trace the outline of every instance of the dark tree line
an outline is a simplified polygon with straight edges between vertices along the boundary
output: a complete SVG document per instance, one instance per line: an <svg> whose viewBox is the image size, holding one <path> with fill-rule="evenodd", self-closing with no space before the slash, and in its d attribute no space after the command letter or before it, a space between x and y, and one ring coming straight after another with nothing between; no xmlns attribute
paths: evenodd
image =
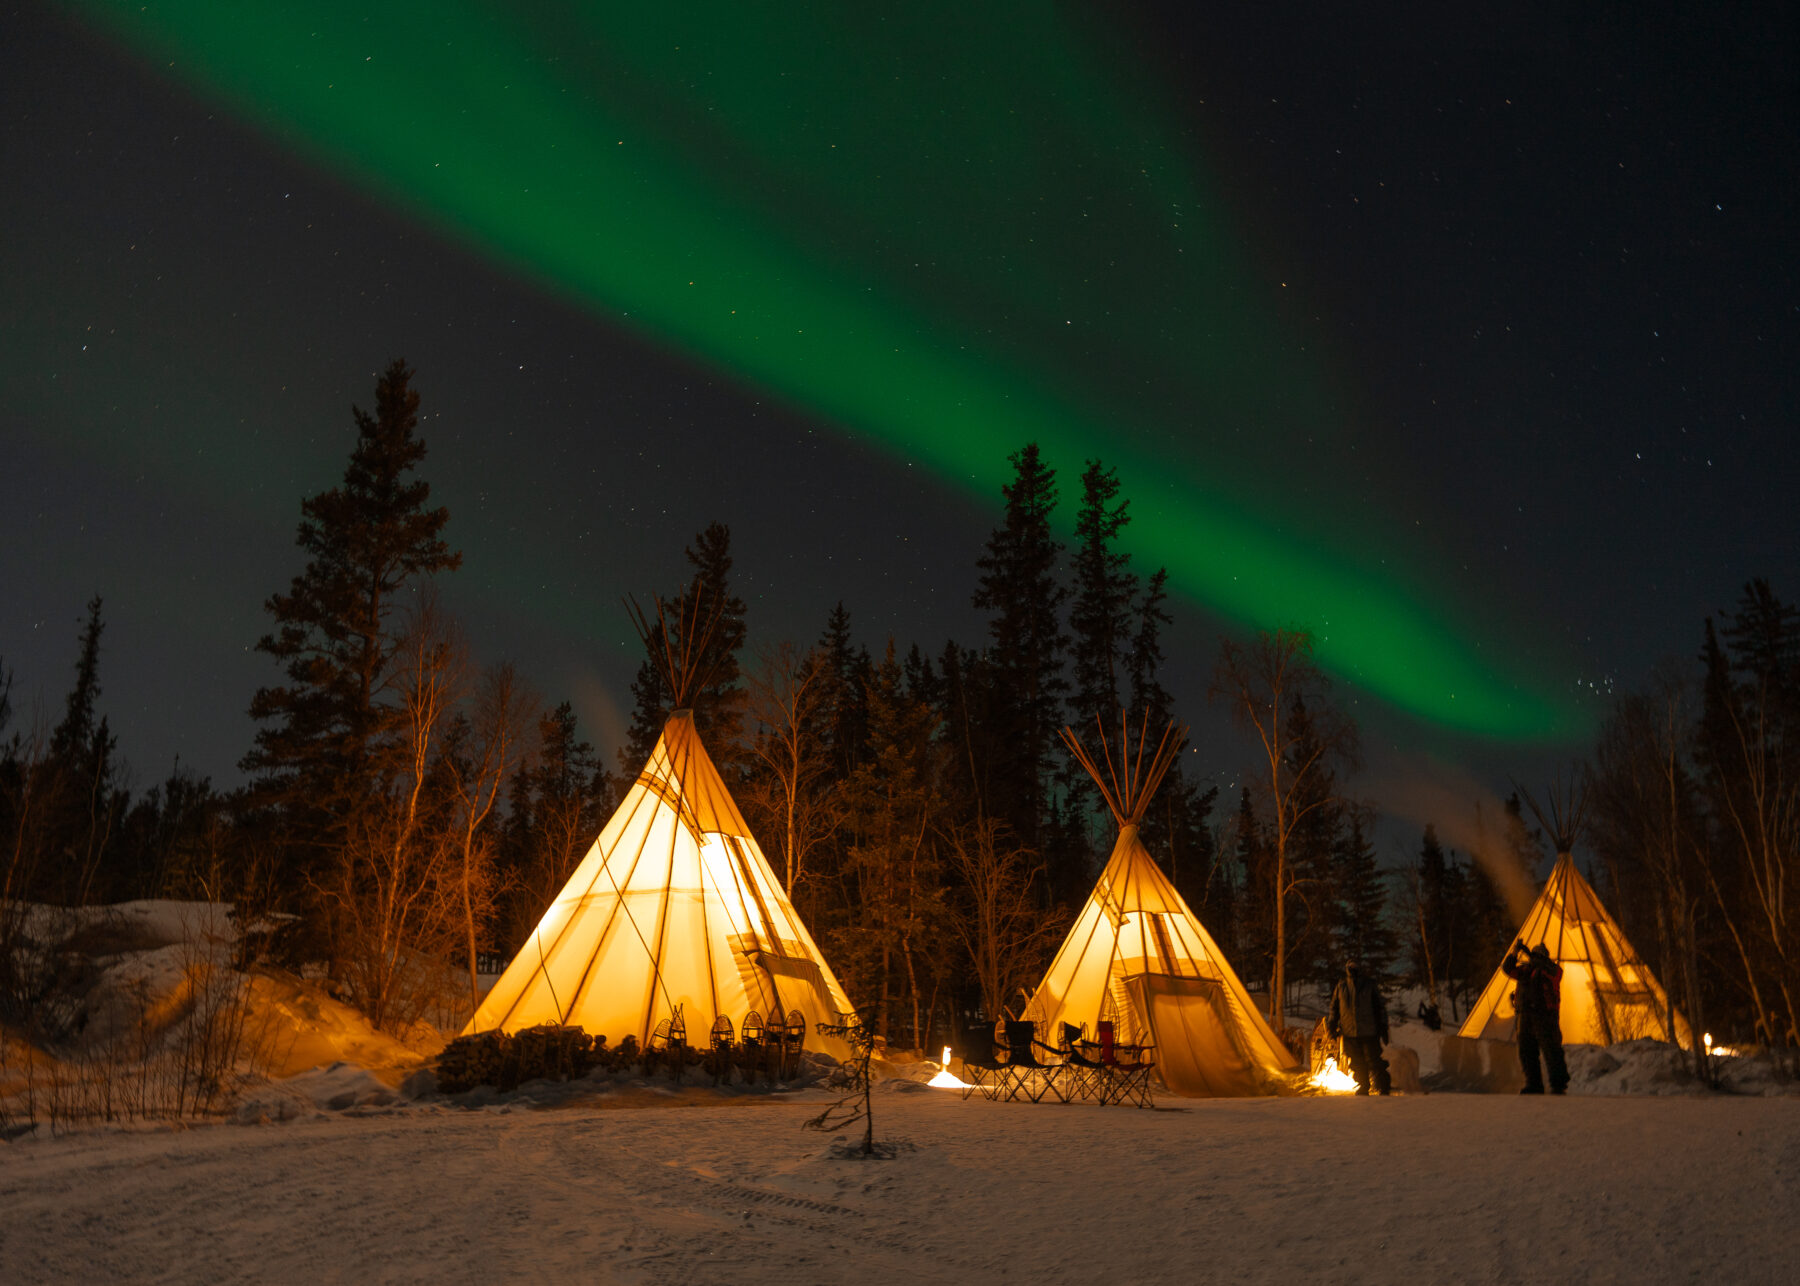
<svg viewBox="0 0 1800 1286"><path fill-rule="evenodd" d="M273 628L257 643L280 673L254 697L245 786L227 793L182 768L134 792L102 710L104 604L95 596L77 635L72 683L54 726L21 728L10 674L0 665L0 965L8 1013L30 1004L29 986L11 965L26 907L171 896L233 901L271 960L322 968L344 995L392 1030L466 1009L481 956L517 953L651 751L673 701L655 665L638 670L629 738L611 765L584 736L570 705L540 702L505 664L477 665L433 589L458 569L447 509L432 505L411 370L397 361L379 375L372 411L353 410L354 437L341 483L301 502L301 572L266 604ZM1121 542L1132 516L1113 469L1087 460L1069 512L1052 462L1030 443L1013 456L999 523L971 561L970 594L987 627L975 640L862 640L848 605L834 604L811 642L756 640L733 578L730 530L716 522L695 535L656 630L708 623L689 707L773 866L869 1020L896 1044L926 1046L969 1014L1017 1009L1112 847L1113 824L1055 739L1059 728L1180 720L1163 678L1170 617L1166 571L1138 569ZM1515 929L1493 874L1500 860L1535 882L1543 854L1511 800L1483 862L1446 850L1429 827L1409 870L1384 871L1372 844L1376 804L1355 795L1356 729L1336 702L1303 631L1274 631L1222 645L1211 695L1238 716L1246 745L1242 788L1229 815L1216 818L1217 788L1171 771L1141 828L1150 851L1278 1020L1298 991L1329 986L1348 958L1422 988L1454 1018L1486 979ZM1793 925L1800 637L1796 612L1756 581L1733 614L1705 624L1700 671L1622 698L1593 759L1594 846L1615 911L1699 1025L1792 1043L1800 972Z"/></svg>
<svg viewBox="0 0 1800 1286"><path fill-rule="evenodd" d="M1800 845L1800 613L1762 580L1752 580L1731 612L1709 617L1702 626L1697 664L1668 666L1640 688L1620 695L1600 734L1590 773L1594 844L1612 910L1695 1028L1726 1038L1800 1048Z"/></svg>
<svg viewBox="0 0 1800 1286"><path fill-rule="evenodd" d="M302 571L266 604L273 627L257 644L279 667L279 679L254 695L246 785L226 793L182 770L134 797L100 708L101 602L92 603L63 720L37 739L14 734L0 768L9 856L5 905L74 904L156 895L229 900L265 930L271 959L323 968L343 994L390 1028L455 1010L459 971L473 990L478 956L517 952L653 746L671 702L657 668L645 663L634 682L635 715L614 774L582 734L568 702L546 710L504 665L477 667L433 589L459 567L445 508L431 505L412 372L396 361L379 376L372 411L353 408L354 439L342 481L301 503ZM995 1013L1018 1004L1111 847L1112 826L1055 741L1063 723L1166 721L1177 715L1162 679L1168 612L1164 571L1141 577L1119 545L1131 515L1112 469L1088 460L1074 517L1064 525L1054 468L1029 444L1014 457L1000 523L973 561L972 601L989 615L985 638L932 645L886 639L875 653L856 637L849 607L835 605L812 644L749 648L745 603L732 591L730 531L716 523L696 535L663 621L680 623L697 596L718 616L698 665L705 679L688 704L795 900L884 1034L921 1044L957 1010ZM1219 853L1210 819L1217 793L1175 771L1142 828L1151 850L1222 942L1235 945L1255 896L1255 870Z"/></svg>

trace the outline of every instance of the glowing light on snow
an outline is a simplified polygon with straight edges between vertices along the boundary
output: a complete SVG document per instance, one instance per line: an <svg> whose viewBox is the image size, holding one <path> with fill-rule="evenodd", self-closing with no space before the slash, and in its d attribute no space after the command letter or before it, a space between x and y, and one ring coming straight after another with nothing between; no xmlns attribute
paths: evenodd
<svg viewBox="0 0 1800 1286"><path fill-rule="evenodd" d="M943 1047L940 1072L926 1083L930 1086L945 1088L972 1088L952 1074L949 1069L949 1064L951 1060L951 1046Z"/></svg>
<svg viewBox="0 0 1800 1286"><path fill-rule="evenodd" d="M1322 1067L1312 1074L1309 1082L1324 1093L1350 1093L1356 1090L1357 1084L1353 1076L1339 1066L1335 1058L1327 1058Z"/></svg>

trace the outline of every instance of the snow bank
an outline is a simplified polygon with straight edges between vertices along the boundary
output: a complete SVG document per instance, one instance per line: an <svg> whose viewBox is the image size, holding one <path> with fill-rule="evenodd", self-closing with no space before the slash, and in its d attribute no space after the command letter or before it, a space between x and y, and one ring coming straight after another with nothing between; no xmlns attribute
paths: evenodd
<svg viewBox="0 0 1800 1286"><path fill-rule="evenodd" d="M354 1065L385 1094L442 1047L442 1036L427 1029L400 1041L373 1029L361 1013L329 997L319 985L277 970L235 968L239 927L226 904L144 900L100 908L29 907L24 963L44 989L31 1049L17 1032L0 1049L0 1115L76 1120L180 1114L228 1107L234 1085L289 1078L311 1069ZM251 1118L289 1119L318 1096L303 1086L254 1096L244 1109Z"/></svg>
<svg viewBox="0 0 1800 1286"><path fill-rule="evenodd" d="M442 1035L431 1031L412 1034L406 1044L373 1028L361 1012L329 997L319 985L284 972L259 972L249 979L249 1021L264 1042L264 1067L270 1076L281 1079L312 1068L342 1063L359 1064L391 1088L441 1049L444 1043Z"/></svg>

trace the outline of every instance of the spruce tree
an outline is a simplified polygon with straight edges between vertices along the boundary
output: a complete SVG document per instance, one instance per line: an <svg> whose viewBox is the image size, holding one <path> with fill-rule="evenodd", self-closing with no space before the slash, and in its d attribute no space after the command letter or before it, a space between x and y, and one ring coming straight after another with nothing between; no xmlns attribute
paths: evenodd
<svg viewBox="0 0 1800 1286"><path fill-rule="evenodd" d="M892 640L874 669L868 689L869 755L847 783L844 796L849 844L843 877L852 896L850 920L833 934L834 956L866 1019L885 1038L905 1031L910 1042L922 1037L924 1004L921 992L930 959L951 939L944 924L942 874L933 834L936 751L932 735L936 719L932 708L909 696ZM896 1010L911 1021L896 1022Z"/></svg>
<svg viewBox="0 0 1800 1286"><path fill-rule="evenodd" d="M738 750L744 698L738 657L747 636L745 602L730 590L731 555L729 527L713 521L684 552L693 576L689 583L665 601L662 624L650 619L655 636L646 641L653 655L662 648L661 629L677 630L684 619L708 634L704 649L692 660L691 671L705 679L687 698L696 726L712 756L724 769ZM673 697L658 666L647 657L641 664L631 687L636 701L627 743L619 752L620 767L634 777L652 753L673 707Z"/></svg>
<svg viewBox="0 0 1800 1286"><path fill-rule="evenodd" d="M1337 955L1339 932L1338 918L1340 891L1337 885L1337 865L1346 809L1341 797L1335 765L1323 750L1314 714L1302 694L1296 694L1288 706L1286 759L1296 772L1289 806L1295 818L1289 836L1286 858L1294 900L1289 915L1285 976L1291 981L1331 984L1343 967ZM1310 763L1311 771L1298 771Z"/></svg>
<svg viewBox="0 0 1800 1286"><path fill-rule="evenodd" d="M1369 832L1374 818L1365 807L1347 807L1347 824L1340 831L1334 865L1334 955L1337 961L1360 961L1366 970L1378 978L1387 979L1399 954L1398 941L1388 919L1386 882L1379 865Z"/></svg>
<svg viewBox="0 0 1800 1286"><path fill-rule="evenodd" d="M501 944L514 951L523 943L594 842L614 807L615 787L592 744L582 738L571 703L564 701L539 719L536 761L521 764L511 780L500 846L505 888L499 932Z"/></svg>
<svg viewBox="0 0 1800 1286"><path fill-rule="evenodd" d="M375 788L383 741L395 718L395 702L387 687L414 592L433 576L460 567L461 557L443 539L449 510L429 506L430 488L416 473L427 453L417 431L419 398L404 360L394 360L378 378L373 414L354 407L355 443L341 484L304 500L296 541L308 560L285 594L274 594L265 604L276 625L256 646L281 664L286 682L257 691L249 713L261 725L241 768L253 777L251 800L280 816L280 831L307 862L339 839L352 814Z"/></svg>
<svg viewBox="0 0 1800 1286"><path fill-rule="evenodd" d="M1078 728L1088 727L1097 715L1110 730L1130 695L1128 664L1133 639L1132 612L1138 579L1130 570L1130 556L1117 550L1119 534L1129 521L1129 501L1118 499L1119 485L1115 471L1091 459L1082 477L1082 497L1076 520L1072 560L1073 592L1070 604L1070 657L1073 671L1072 720Z"/></svg>
<svg viewBox="0 0 1800 1286"><path fill-rule="evenodd" d="M1165 658L1161 643L1162 628L1172 623L1167 608L1167 569L1159 568L1146 583L1136 605L1136 628L1132 639L1128 662L1131 685L1131 714L1138 718L1147 711L1153 724L1165 722L1172 708L1172 699L1161 683L1161 668Z"/></svg>
<svg viewBox="0 0 1800 1286"><path fill-rule="evenodd" d="M99 595L90 600L79 646L75 681L65 699L64 715L51 734L46 759L34 770L37 819L20 819L27 829L21 840L36 847L34 896L72 906L112 891L113 883L104 869L127 798L114 757L116 742L105 716L98 716L100 641L105 629Z"/></svg>
<svg viewBox="0 0 1800 1286"><path fill-rule="evenodd" d="M1258 816L1249 787L1243 787L1231 825L1231 858L1239 873L1241 893L1237 930L1227 951L1232 959L1240 961L1240 975L1266 989L1273 975L1275 938L1273 934L1276 867L1267 831Z"/></svg>
<svg viewBox="0 0 1800 1286"><path fill-rule="evenodd" d="M1454 927L1449 920L1448 861L1432 824L1424 828L1413 878L1415 932L1409 935L1409 953L1412 963L1411 977L1416 984L1431 990L1448 984L1454 944Z"/></svg>
<svg viewBox="0 0 1800 1286"><path fill-rule="evenodd" d="M990 663L994 684L994 739L1002 751L994 770L996 793L989 806L1030 845L1042 853L1051 808L1050 787L1058 732L1063 723L1063 697L1069 688L1064 673L1067 642L1059 616L1067 594L1058 574L1063 545L1055 538L1052 520L1057 502L1054 471L1043 462L1037 443L1029 444L1011 457L1015 478L1002 488L1005 501L1003 524L991 534L978 566L982 572L972 605L989 613ZM1071 895L1074 871L1051 870L1051 885L1063 896Z"/></svg>
<svg viewBox="0 0 1800 1286"><path fill-rule="evenodd" d="M87 619L82 633L75 682L66 697L64 714L50 737L50 755L53 760L74 766L89 755L97 729L95 719L100 688L98 677L100 640L105 628L101 613L102 599L97 595L87 603Z"/></svg>
<svg viewBox="0 0 1800 1286"><path fill-rule="evenodd" d="M826 661L820 716L825 724L825 740L834 761L834 780L844 780L860 765L868 736L868 685L874 669L867 648L856 645L851 634L851 615L841 600L833 608L817 645Z"/></svg>

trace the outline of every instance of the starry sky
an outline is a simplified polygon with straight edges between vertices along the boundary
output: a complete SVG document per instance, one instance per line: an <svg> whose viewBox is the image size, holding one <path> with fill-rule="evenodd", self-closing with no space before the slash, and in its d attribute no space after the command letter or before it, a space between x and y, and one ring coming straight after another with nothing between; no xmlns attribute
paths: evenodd
<svg viewBox="0 0 1800 1286"><path fill-rule="evenodd" d="M401 355L417 369L430 479L467 561L445 590L482 658L511 657L549 700L570 699L603 746L620 738L637 654L619 599L674 587L688 539L712 519L729 523L754 642L812 638L841 599L866 644L980 640L970 594L1010 449L1036 437L1072 495L1088 454L1121 465L1140 568L1169 564L1179 589L1168 683L1196 725L1195 766L1229 786L1245 756L1204 696L1221 627L1311 625L1366 729L1363 788L1416 821L1578 755L1610 689L1696 647L1700 621L1756 574L1800 595L1792 478L1799 477L1795 17L1774 4L1685 17L1673 9L1387 6L1376 16L1311 5L996 6L976 16L925 2L894 11L697 4L640 21L579 4L513 6L502 30L475 5L313 6L292 30L227 17L241 6L91 4L10 7L0 25L0 651L27 710L61 699L86 598L106 598L103 706L142 785L181 761L228 784L251 734L244 708L274 667L254 650L266 597L296 572L298 500L336 482L378 367Z"/></svg>

